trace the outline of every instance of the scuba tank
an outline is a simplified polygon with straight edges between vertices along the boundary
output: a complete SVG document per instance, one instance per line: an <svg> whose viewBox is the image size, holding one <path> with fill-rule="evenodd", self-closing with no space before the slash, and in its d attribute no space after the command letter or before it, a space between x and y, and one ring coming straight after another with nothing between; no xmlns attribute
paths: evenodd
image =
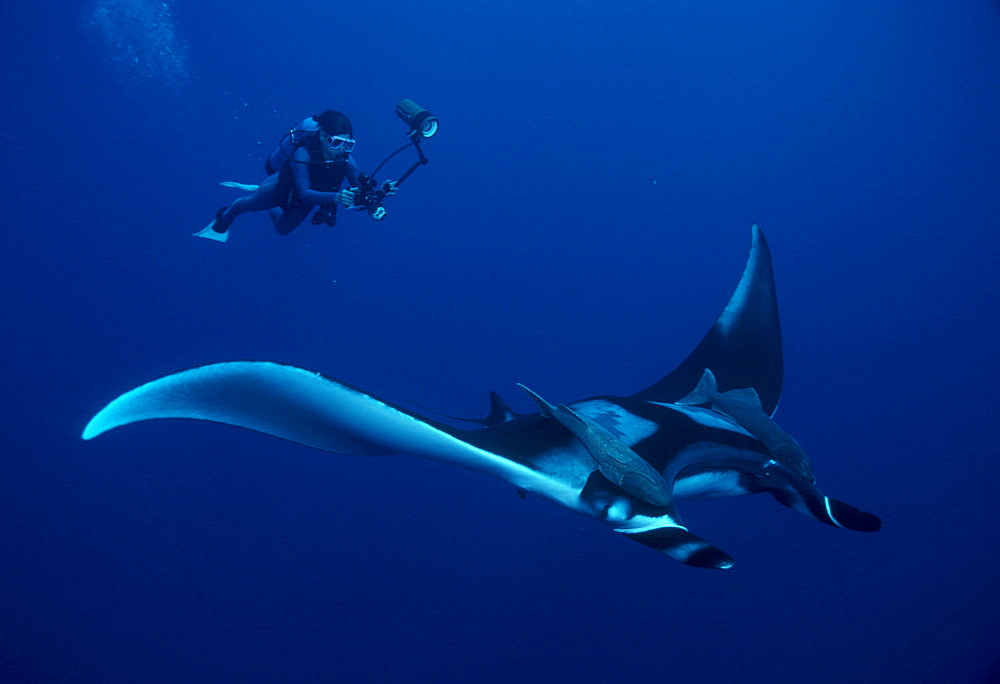
<svg viewBox="0 0 1000 684"><path fill-rule="evenodd" d="M319 123L314 117L310 116L305 119L297 126L291 129L280 139L279 143L265 162L265 170L269 176L288 166L296 148L309 138L318 134L320 130Z"/></svg>

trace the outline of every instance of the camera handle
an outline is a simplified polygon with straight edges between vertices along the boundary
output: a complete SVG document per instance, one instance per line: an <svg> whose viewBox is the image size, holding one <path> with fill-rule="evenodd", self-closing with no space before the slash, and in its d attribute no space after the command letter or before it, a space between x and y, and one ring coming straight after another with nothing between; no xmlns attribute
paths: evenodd
<svg viewBox="0 0 1000 684"><path fill-rule="evenodd" d="M419 166L427 164L429 160L424 154L419 143L419 137L411 141L417 152L419 157L418 161L413 164L396 182L397 187L411 175Z"/></svg>
<svg viewBox="0 0 1000 684"><path fill-rule="evenodd" d="M392 158L397 154L412 145L417 151L419 158L396 182L397 187L416 170L419 166L427 164L429 160L423 152L420 146L420 136L413 136L410 142L401 147L386 157L370 175L373 179L382 167Z"/></svg>

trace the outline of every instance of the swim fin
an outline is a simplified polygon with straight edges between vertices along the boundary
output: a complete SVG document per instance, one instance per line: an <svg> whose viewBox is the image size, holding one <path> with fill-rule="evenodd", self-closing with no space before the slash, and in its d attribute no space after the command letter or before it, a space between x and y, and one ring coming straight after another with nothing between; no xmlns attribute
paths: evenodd
<svg viewBox="0 0 1000 684"><path fill-rule="evenodd" d="M227 242L229 236L229 232L220 233L215 231L214 228L216 221L214 220L203 229L193 234L193 236L205 238L223 243Z"/></svg>
<svg viewBox="0 0 1000 684"><path fill-rule="evenodd" d="M253 184L248 184L232 181L225 181L220 183L221 186L233 188L241 190L248 192L255 192L259 187L259 185Z"/></svg>
<svg viewBox="0 0 1000 684"><path fill-rule="evenodd" d="M220 231L216 230L216 226L221 219L226 207L221 207L216 213L216 218L203 229L193 234L195 236L204 238L224 243L228 240L229 233L228 228L224 231Z"/></svg>

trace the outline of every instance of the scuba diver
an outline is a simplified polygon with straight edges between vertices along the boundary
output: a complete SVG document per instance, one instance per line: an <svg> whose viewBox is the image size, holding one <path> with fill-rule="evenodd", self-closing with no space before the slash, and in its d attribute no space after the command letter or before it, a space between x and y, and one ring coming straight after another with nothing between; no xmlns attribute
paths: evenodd
<svg viewBox="0 0 1000 684"><path fill-rule="evenodd" d="M361 173L351 154L355 146L351 121L342 113L331 109L307 118L285 135L265 162L266 179L258 186L226 181L222 185L251 193L218 210L213 221L194 235L224 243L228 240L229 230L236 217L245 212L268 210L278 234L287 235L312 214L312 224L334 226L338 204L359 211L366 210L371 220L382 221L386 215L383 199L396 194L398 188L417 168L429 162L420 144L436 134L439 127L437 118L409 98L397 102L395 113L408 127L406 135L408 142L387 156L371 174ZM395 181L378 182L375 177L385 164L409 147L414 147L418 160ZM346 179L349 187L340 189Z"/></svg>
<svg viewBox="0 0 1000 684"><path fill-rule="evenodd" d="M312 220L313 225L335 225L337 204L352 208L356 203L356 190L371 178L361 173L351 153L355 146L352 125L348 117L339 111L328 110L306 119L284 136L264 165L269 176L258 186L229 183L223 184L253 192L217 210L214 221L196 235L224 242L235 218L246 212L267 210L278 233L285 236L299 226L316 207ZM395 195L397 182L385 181L378 194L382 197ZM346 179L349 187L340 189Z"/></svg>

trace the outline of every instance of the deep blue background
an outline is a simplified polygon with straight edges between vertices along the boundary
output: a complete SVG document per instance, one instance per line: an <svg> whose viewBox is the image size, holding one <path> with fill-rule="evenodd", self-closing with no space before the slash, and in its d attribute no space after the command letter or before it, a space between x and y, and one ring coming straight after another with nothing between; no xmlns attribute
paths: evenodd
<svg viewBox="0 0 1000 684"><path fill-rule="evenodd" d="M4 219L0 250L3 449L0 458L0 681L738 681L988 681L1000 646L997 370L1000 192L1000 7L996 1L625 0L564 3L374 0L365 3L90 0L0 6ZM271 359L325 372L395 401L471 416L485 412L487 389L499 389L520 411L532 408L514 384L524 381L554 401L638 391L677 364L709 327L739 278L754 221L765 229L773 249L786 345L786 390L777 419L808 449L824 491L884 517L884 531L867 536L824 527L760 497L686 504L681 509L692 528L737 558L728 574L685 568L578 516L476 474L411 459L347 459L217 425L165 420L122 429L85 444L78 436L89 417L117 394L163 374L216 360ZM189 237L236 195L219 180L259 181L262 161L284 129L306 115L332 106L353 117L361 167L370 168L405 140L391 108L407 96L439 115L442 132L424 146L431 161L404 185L382 224L344 212L336 229L305 227L281 239L261 214L242 217L226 246ZM389 163L388 178L407 168L407 157Z"/></svg>

